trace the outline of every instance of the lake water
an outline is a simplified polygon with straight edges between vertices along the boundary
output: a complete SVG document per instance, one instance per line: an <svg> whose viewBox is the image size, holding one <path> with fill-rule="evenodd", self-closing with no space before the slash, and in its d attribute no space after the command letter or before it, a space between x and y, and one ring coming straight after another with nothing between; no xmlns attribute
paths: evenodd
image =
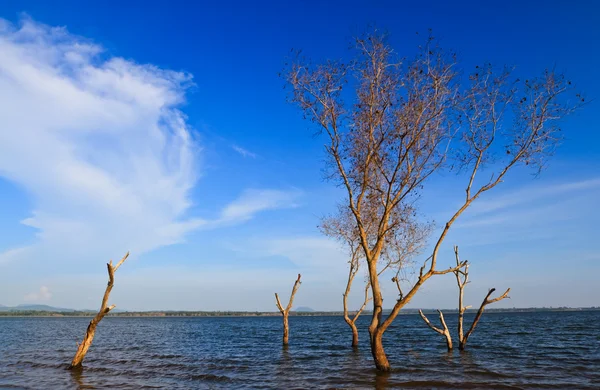
<svg viewBox="0 0 600 390"><path fill-rule="evenodd" d="M0 318L0 388L56 389L129 388L206 389L215 388L275 388L279 389L334 388L370 389L395 388L504 388L583 389L600 388L600 312L486 313L470 339L467 351L447 353L442 336L429 329L417 315L400 315L384 337L385 348L394 370L388 375L376 374L368 347L367 315L360 320L361 346L356 352L349 346L352 334L341 317L290 317L290 346L285 350L281 345L281 317L201 318L105 318L98 327L96 337L84 363L85 369L78 373L65 370L89 322L89 318ZM455 330L456 316L448 312L446 316L449 327ZM470 325L471 315L466 316L466 325ZM431 315L430 320L437 322L437 317Z"/></svg>

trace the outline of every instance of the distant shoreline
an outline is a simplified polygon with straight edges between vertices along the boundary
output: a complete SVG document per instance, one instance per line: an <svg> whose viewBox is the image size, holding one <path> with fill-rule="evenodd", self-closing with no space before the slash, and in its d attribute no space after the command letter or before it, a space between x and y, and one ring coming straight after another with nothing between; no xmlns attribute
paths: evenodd
<svg viewBox="0 0 600 390"><path fill-rule="evenodd" d="M178 317L279 317L281 314L277 312L211 311L124 311L109 314L108 317L142 317L155 318ZM77 317L92 317L97 313L90 311L69 311L59 312L30 310L32 311L20 310L12 310L8 311L0 311L0 317L49 317L54 318ZM600 307L564 308L509 308L486 309L486 313L513 313L536 312L570 312L593 311L600 311ZM338 311L303 311L299 312L291 311L289 316L342 316L344 312ZM400 312L401 315L413 315L418 314L418 309L406 309ZM422 309L424 313L429 314L437 312L435 309ZM456 313L457 309L442 309L446 313ZM478 310L470 309L466 313L474 313ZM365 311L362 315L369 315L371 312ZM384 314L390 311L384 309Z"/></svg>

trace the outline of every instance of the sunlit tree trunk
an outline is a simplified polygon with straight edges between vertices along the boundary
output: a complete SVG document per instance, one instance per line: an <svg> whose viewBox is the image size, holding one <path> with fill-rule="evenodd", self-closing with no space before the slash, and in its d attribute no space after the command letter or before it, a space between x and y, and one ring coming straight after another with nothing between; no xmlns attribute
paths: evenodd
<svg viewBox="0 0 600 390"><path fill-rule="evenodd" d="M491 288L488 293L484 299L472 323L470 328L466 334L459 341L459 350L465 350L468 339L475 329L484 311L485 307L489 304L499 301L508 297L508 293L510 292L510 288L505 291L502 295L498 297L493 299L488 299L494 292L496 288Z"/></svg>
<svg viewBox="0 0 600 390"><path fill-rule="evenodd" d="M391 368L386 354L383 345L382 336L383 338L383 332L376 330L373 335L371 339L371 350L372 354L375 364L376 368L380 371L389 371Z"/></svg>
<svg viewBox="0 0 600 390"><path fill-rule="evenodd" d="M94 339L96 328L101 320L116 306L114 305L108 306L108 299L114 284L114 274L127 258L129 254L128 252L114 267L112 264L112 260L107 264L109 279L103 298L100 310L91 321L87 328L86 333L82 342L78 344L78 348L74 357L68 369L73 369L80 368L85 357Z"/></svg>
<svg viewBox="0 0 600 390"><path fill-rule="evenodd" d="M454 246L454 250L457 267L454 272L459 290L458 299L458 330L459 350L464 350L468 339L474 330L483 313L485 306L508 297L509 289L500 297L490 300L489 297L496 290L493 288L489 291L481 305L473 322L469 330L465 336L463 333L464 312L472 306L463 306L464 294L464 289L469 280L469 264L465 261L460 261L458 246ZM419 312L421 317L430 328L440 334L445 335L448 350L452 350L452 340L442 312L438 310L440 321L443 327L442 329L433 326L420 309Z"/></svg>
<svg viewBox="0 0 600 390"><path fill-rule="evenodd" d="M289 312L292 308L293 300L298 288L301 283L300 278L301 280L301 276L299 273L297 279L295 282L293 288L287 307L283 308L277 293L275 293L276 300L276 304L283 316L283 339L282 341L284 346L288 345L289 341L289 324L288 320Z"/></svg>
<svg viewBox="0 0 600 390"><path fill-rule="evenodd" d="M350 292L352 283L356 274L358 270L358 267L353 267L351 264L349 275L345 292L343 295L343 309L344 319L351 329L352 333L352 347L357 348L359 344L358 328L356 327L356 322L370 299L369 296L369 285L368 283L365 289L365 297L362 305L360 309L351 317L349 313L347 300Z"/></svg>
<svg viewBox="0 0 600 390"><path fill-rule="evenodd" d="M438 310L439 315L441 324L443 328L438 328L433 325L424 314L422 310L418 310L420 315L425 322L431 329L444 336L446 341L447 348L449 351L453 349L453 344L451 335L445 321L442 311Z"/></svg>
<svg viewBox="0 0 600 390"><path fill-rule="evenodd" d="M282 342L283 340L283 345L288 345L289 341L289 328L288 313L286 312L284 313L283 314L283 337Z"/></svg>

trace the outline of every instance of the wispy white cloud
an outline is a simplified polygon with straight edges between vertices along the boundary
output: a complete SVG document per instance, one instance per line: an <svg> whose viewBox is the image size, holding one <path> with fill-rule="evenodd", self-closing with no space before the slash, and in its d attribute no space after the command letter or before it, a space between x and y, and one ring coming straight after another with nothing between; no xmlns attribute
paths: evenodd
<svg viewBox="0 0 600 390"><path fill-rule="evenodd" d="M20 247L18 248L12 248L0 253L0 265L10 262L18 258L27 252L28 248L26 247Z"/></svg>
<svg viewBox="0 0 600 390"><path fill-rule="evenodd" d="M298 204L294 203L301 192L294 190L286 191L266 189L266 190L248 189L238 199L226 206L222 212L219 220L223 222L236 221L242 221L250 219L255 214L260 211L277 209L294 207Z"/></svg>
<svg viewBox="0 0 600 390"><path fill-rule="evenodd" d="M197 229L211 229L239 224L250 220L260 213L265 211L289 208L293 208L297 206L296 200L302 193L297 190L254 189L247 189L240 196L225 206L220 212L216 218L210 219L203 219L197 218L186 221L190 228ZM180 235L177 229L186 228L183 224L178 224L174 226L169 225L164 228L166 234L171 228L170 235L176 236Z"/></svg>
<svg viewBox="0 0 600 390"><path fill-rule="evenodd" d="M24 300L27 301L33 301L37 302L42 301L48 301L51 299L52 295L48 287L44 286L41 286L38 292L28 293L30 294L25 295Z"/></svg>
<svg viewBox="0 0 600 390"><path fill-rule="evenodd" d="M256 158L257 156L258 155L246 149L234 144L234 145L231 146L234 151L235 151L244 157Z"/></svg>
<svg viewBox="0 0 600 390"><path fill-rule="evenodd" d="M257 236L247 240L225 243L227 249L240 253L250 262L263 258L279 258L290 263L299 270L315 274L321 274L321 277L330 278L333 272L345 278L348 258L347 251L335 241L320 235L293 235L295 236L263 237Z"/></svg>
<svg viewBox="0 0 600 390"><path fill-rule="evenodd" d="M554 248L555 251L585 248L593 230L593 222L598 216L597 200L600 196L600 179L591 178L586 180L572 181L565 179L550 185L522 187L489 195L486 199L477 200L458 221L450 232L446 241L448 247L443 250L451 253L451 243L482 252L482 257L489 258L489 252L497 254L518 247L521 252L534 248L530 256L535 259L543 248Z"/></svg>
<svg viewBox="0 0 600 390"><path fill-rule="evenodd" d="M476 201L469 210L469 214L473 215L478 214L484 214L505 209L511 207L546 199L569 193L577 192L594 191L600 189L600 178L593 178L572 182L557 183L550 185L534 187L529 187L513 191L503 195L494 197L490 199L483 199Z"/></svg>
<svg viewBox="0 0 600 390"><path fill-rule="evenodd" d="M185 214L190 205L189 192L196 180L196 146L184 115L176 108L184 99L185 88L191 83L191 75L164 70L151 65L141 65L122 58L99 56L103 49L83 38L72 35L64 28L50 27L24 18L18 27L4 20L0 21L0 141L0 174L17 184L32 196L35 208L23 224L37 229L37 244L19 251L19 255L32 255L79 248L73 252L121 251L127 246L139 254L175 242L197 225L186 219Z"/></svg>
<svg viewBox="0 0 600 390"><path fill-rule="evenodd" d="M181 242L193 230L243 222L264 210L288 207L294 195L290 192L273 190L250 190L225 208L215 221L189 217L191 190L196 183L200 147L178 106L184 101L186 89L191 83L191 75L142 64L105 54L101 47L84 38L70 34L65 28L50 27L25 18L17 26L0 18L0 160L0 174L26 191L34 203L31 215L20 222L36 230L35 244L11 249L0 254L0 263L22 259L53 261L81 261L87 258L109 258L129 250L138 255L163 246Z"/></svg>

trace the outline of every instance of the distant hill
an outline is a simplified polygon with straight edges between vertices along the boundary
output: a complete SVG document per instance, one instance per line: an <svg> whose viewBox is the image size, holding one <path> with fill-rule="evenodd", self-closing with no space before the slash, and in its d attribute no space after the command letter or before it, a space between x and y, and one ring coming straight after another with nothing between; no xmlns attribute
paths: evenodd
<svg viewBox="0 0 600 390"><path fill-rule="evenodd" d="M302 306L297 308L293 311L300 312L315 312L315 310L309 307Z"/></svg>
<svg viewBox="0 0 600 390"><path fill-rule="evenodd" d="M47 305L41 304L22 304L15 306L7 306L0 304L0 312L29 312L34 311L47 312L70 313L93 313L97 312L97 309L94 310L90 309L74 309L55 307ZM115 307L110 313L122 313L126 311Z"/></svg>
<svg viewBox="0 0 600 390"><path fill-rule="evenodd" d="M58 312L73 312L77 310L72 309L53 307L48 305L38 304L23 304L12 307L5 306L0 304L0 311L37 311Z"/></svg>

